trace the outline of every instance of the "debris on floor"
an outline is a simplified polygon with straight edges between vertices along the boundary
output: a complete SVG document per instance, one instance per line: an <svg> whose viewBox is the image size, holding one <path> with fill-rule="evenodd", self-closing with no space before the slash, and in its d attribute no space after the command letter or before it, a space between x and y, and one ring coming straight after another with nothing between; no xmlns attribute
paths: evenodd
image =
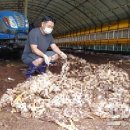
<svg viewBox="0 0 130 130"><path fill-rule="evenodd" d="M20 83L12 89L7 89L6 93L1 97L0 102L0 107L3 111L7 107L11 107L11 112L20 112L23 117L29 118L31 117L54 122L60 126L66 129L71 130L77 130L77 129L81 130L81 127L76 124L81 121L80 120L88 118L93 119L97 116L103 119L111 119L115 120L120 119L128 119L130 116L130 86L129 75L122 69L117 67L112 64L108 63L109 64L103 64L99 65L90 63L80 58L70 55L68 57L68 61L63 64L62 70L59 75L52 73L48 71L46 75L41 75L35 76L28 80L22 83ZM119 124L121 122L117 122L116 125Z"/></svg>

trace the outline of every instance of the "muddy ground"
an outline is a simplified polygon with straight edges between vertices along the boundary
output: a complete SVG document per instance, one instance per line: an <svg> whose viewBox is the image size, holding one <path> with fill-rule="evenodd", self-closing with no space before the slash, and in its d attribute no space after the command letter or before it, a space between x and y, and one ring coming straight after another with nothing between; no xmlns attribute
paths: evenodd
<svg viewBox="0 0 130 130"><path fill-rule="evenodd" d="M24 74L27 67L27 66L22 63L20 59L20 57L13 53L0 53L0 96L5 92L7 88L12 88L16 86L17 84L22 82L26 80L25 79ZM16 113L18 114L11 113L7 111L1 111L0 114L0 130L60 130L62 129L52 122L48 122L36 119L26 119L20 116L20 114ZM117 66L122 68L128 72L130 76L130 56L128 55L120 55L115 54L95 53L89 53L73 52L74 55L84 58L89 62L97 64L101 64L110 62L116 65ZM96 117L94 118L96 119L87 119L83 120L81 124L77 124L77 125L81 126L83 130L130 130L130 120L114 120L116 121L108 120L101 120L100 118ZM50 70L54 72L58 72L61 70L56 66L50 68Z"/></svg>

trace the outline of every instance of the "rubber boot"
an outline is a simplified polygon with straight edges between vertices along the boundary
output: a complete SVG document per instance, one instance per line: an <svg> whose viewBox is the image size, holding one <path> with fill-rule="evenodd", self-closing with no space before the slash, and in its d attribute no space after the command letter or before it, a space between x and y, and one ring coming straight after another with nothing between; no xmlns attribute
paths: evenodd
<svg viewBox="0 0 130 130"><path fill-rule="evenodd" d="M29 67L26 72L26 78L28 78L32 77L32 76L35 72L37 68L32 62L30 65L29 63Z"/></svg>
<svg viewBox="0 0 130 130"><path fill-rule="evenodd" d="M37 69L36 71L41 74L43 74L47 71L46 70L47 65L44 61Z"/></svg>

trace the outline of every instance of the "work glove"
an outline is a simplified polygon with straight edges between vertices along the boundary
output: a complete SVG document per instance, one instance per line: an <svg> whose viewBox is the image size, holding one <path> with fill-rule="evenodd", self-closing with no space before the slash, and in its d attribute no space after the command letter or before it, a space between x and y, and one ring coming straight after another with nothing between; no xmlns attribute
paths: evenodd
<svg viewBox="0 0 130 130"><path fill-rule="evenodd" d="M60 55L62 59L67 59L67 55L63 52L61 52Z"/></svg>
<svg viewBox="0 0 130 130"><path fill-rule="evenodd" d="M49 66L50 62L51 59L46 55L44 53L44 57L43 55L45 63Z"/></svg>

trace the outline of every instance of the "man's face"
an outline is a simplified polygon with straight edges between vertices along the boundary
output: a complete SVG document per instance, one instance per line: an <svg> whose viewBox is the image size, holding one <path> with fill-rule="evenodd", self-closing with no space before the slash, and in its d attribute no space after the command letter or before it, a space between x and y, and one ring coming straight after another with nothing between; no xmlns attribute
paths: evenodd
<svg viewBox="0 0 130 130"><path fill-rule="evenodd" d="M54 23L52 21L48 21L46 22L42 22L41 26L42 30L46 33L46 30L50 30L48 29L53 30L54 26Z"/></svg>

